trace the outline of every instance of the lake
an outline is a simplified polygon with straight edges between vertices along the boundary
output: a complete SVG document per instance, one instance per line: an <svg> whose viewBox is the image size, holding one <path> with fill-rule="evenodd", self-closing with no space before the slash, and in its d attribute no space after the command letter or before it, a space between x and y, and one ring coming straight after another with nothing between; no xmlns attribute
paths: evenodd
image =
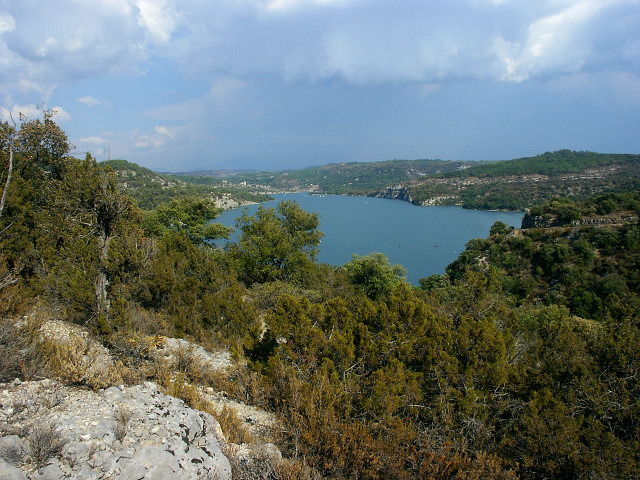
<svg viewBox="0 0 640 480"><path fill-rule="evenodd" d="M387 256L391 263L403 265L407 270L407 280L416 285L419 279L435 274L443 274L447 265L454 261L463 250L470 239L488 237L491 225L497 221L519 228L524 213L470 210L452 206L425 207L416 206L404 201L364 197L332 195L310 195L306 193L274 194L275 200L260 204L265 207L276 206L280 200L295 200L305 211L317 213L320 221L319 230L325 234L321 243L318 261L329 264L340 266L351 260L353 254L364 255L373 252L381 252ZM235 219L241 215L243 208L224 211L215 221L235 228ZM257 211L258 205L246 207L251 216ZM234 235L230 241L236 241Z"/></svg>

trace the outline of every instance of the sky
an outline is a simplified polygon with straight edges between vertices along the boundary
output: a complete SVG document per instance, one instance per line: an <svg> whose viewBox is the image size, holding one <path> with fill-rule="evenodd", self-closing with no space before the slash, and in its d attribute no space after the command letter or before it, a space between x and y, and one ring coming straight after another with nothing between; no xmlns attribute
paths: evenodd
<svg viewBox="0 0 640 480"><path fill-rule="evenodd" d="M564 148L609 153L640 153L640 0L0 0L0 120L17 119L20 112L31 119L42 117L42 108L55 110L57 123L67 134L78 157L90 152L97 160L122 158L160 172L184 172L198 169L245 168L268 170L303 167L338 162L359 162L401 159L499 160L531 156Z"/></svg>

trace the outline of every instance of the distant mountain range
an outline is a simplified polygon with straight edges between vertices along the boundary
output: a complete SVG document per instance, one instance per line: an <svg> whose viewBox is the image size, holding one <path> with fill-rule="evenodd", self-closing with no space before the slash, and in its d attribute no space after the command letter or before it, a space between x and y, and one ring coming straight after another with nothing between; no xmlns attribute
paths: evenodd
<svg viewBox="0 0 640 480"><path fill-rule="evenodd" d="M358 195L400 199L419 205L461 205L466 208L520 210L558 196L582 199L595 194L612 191L630 191L640 189L640 154L605 154L581 151L561 150L536 156L503 161L481 162L430 160L396 160L366 163L337 163L303 169L266 172L243 170L201 170L180 174L157 174L131 163L120 160L105 162L112 166L129 189L138 188L140 183L145 184L145 206L152 204L153 192L165 198L171 190L207 195L229 194L234 195L263 195L267 193L291 191L315 191L330 194Z"/></svg>
<svg viewBox="0 0 640 480"><path fill-rule="evenodd" d="M257 172L257 170L251 169L202 169L193 171L176 173L164 172L163 173L168 175L189 176L200 176L222 178L226 178L237 175L245 174L249 174Z"/></svg>

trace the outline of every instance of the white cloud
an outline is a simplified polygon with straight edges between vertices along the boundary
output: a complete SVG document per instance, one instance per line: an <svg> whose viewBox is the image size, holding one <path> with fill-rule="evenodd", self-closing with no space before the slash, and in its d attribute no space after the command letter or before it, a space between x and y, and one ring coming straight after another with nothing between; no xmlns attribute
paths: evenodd
<svg viewBox="0 0 640 480"><path fill-rule="evenodd" d="M71 120L71 115L62 108L63 107L57 106L56 107L52 107L51 110L54 115L55 121L61 123L67 122L67 121Z"/></svg>
<svg viewBox="0 0 640 480"><path fill-rule="evenodd" d="M590 38L585 33L589 31L586 27L606 5L602 0L593 1L589 0L573 4L559 12L546 16L535 21L529 26L527 40L523 45L513 44L504 46L503 53L510 52L503 57L507 68L503 78L508 80L521 81L526 79L535 74L558 71L562 73L577 71L588 61L594 47Z"/></svg>
<svg viewBox="0 0 640 480"><path fill-rule="evenodd" d="M28 84L42 92L51 92L60 84L107 75L138 75L149 69L149 63L156 55L178 63L180 71L198 80L212 80L222 75L239 78L255 74L279 75L291 81L313 81L336 78L356 85L404 82L436 82L448 79L502 79L512 81L585 70L598 61L638 63L636 54L640 40L637 25L639 0L541 0L537 3L502 0L473 0L416 2L412 0L222 0L215 2L160 0L95 0L90 3L78 0L23 0L7 4L6 11L0 17L0 85L9 90ZM611 33L612 21L627 18L627 22L619 22Z"/></svg>
<svg viewBox="0 0 640 480"><path fill-rule="evenodd" d="M264 7L267 11L280 12L290 12L302 9L306 7L321 6L345 6L349 3L348 0L270 0L265 3Z"/></svg>
<svg viewBox="0 0 640 480"><path fill-rule="evenodd" d="M154 131L159 134L162 135L166 136L172 139L175 137L173 135L167 126L154 126Z"/></svg>
<svg viewBox="0 0 640 480"><path fill-rule="evenodd" d="M43 117L43 108L41 105L29 104L27 105L14 105L9 109L5 107L0 107L0 117L5 121L11 121L12 117L14 121L18 122L20 118L25 118L29 120L34 120ZM71 115L60 106L56 106L49 109L53 113L55 121L62 123L71 120Z"/></svg>
<svg viewBox="0 0 640 480"><path fill-rule="evenodd" d="M420 96L421 98L431 94L439 90L440 90L441 86L440 84L434 83L426 83L420 86Z"/></svg>
<svg viewBox="0 0 640 480"><path fill-rule="evenodd" d="M53 37L49 37L41 44L37 48L35 52L36 56L41 57L46 57L52 53L56 51L58 44L58 40Z"/></svg>
<svg viewBox="0 0 640 480"><path fill-rule="evenodd" d="M15 28L15 20L12 15L0 13L0 34L13 31Z"/></svg>
<svg viewBox="0 0 640 480"><path fill-rule="evenodd" d="M54 87L50 85L48 88L33 81L26 78L19 78L15 85L16 90L22 92L29 93L34 92L40 96L40 97L45 98L49 96Z"/></svg>
<svg viewBox="0 0 640 480"><path fill-rule="evenodd" d="M144 48L144 32L137 24L131 10L123 9L122 2L101 1L95 2L50 0L46 2L34 0L22 0L18 2L10 2L6 7L7 12L1 19L13 18L14 23L0 21L0 25L14 25L10 32L7 27L0 30L0 54L5 66L0 72L0 83L8 89L17 90L23 85L31 85L33 90L49 93L62 83L118 72L136 73L149 57Z"/></svg>
<svg viewBox="0 0 640 480"><path fill-rule="evenodd" d="M108 142L107 140L101 137L95 136L91 136L89 137L81 138L76 141L80 144L102 145L106 145Z"/></svg>
<svg viewBox="0 0 640 480"><path fill-rule="evenodd" d="M162 147L167 144L167 138L163 135L156 135L140 134L137 138L134 143L134 147L140 150L153 149L157 149Z"/></svg>
<svg viewBox="0 0 640 480"><path fill-rule="evenodd" d="M96 106L101 104L101 101L91 96L85 96L77 99L78 102L90 107Z"/></svg>
<svg viewBox="0 0 640 480"><path fill-rule="evenodd" d="M25 117L28 119L34 119L42 117L42 110L40 106L33 104L28 105L13 105L10 109L4 108L4 107L0 109L0 113L4 121L10 121L12 117L14 121L18 122L21 117Z"/></svg>
<svg viewBox="0 0 640 480"><path fill-rule="evenodd" d="M224 77L214 81L210 90L210 95L216 98L224 98L234 94L240 90L245 87L246 83L240 79L229 77Z"/></svg>
<svg viewBox="0 0 640 480"><path fill-rule="evenodd" d="M148 31L152 39L161 42L168 42L180 19L180 15L176 9L166 1L162 0L139 0L134 3L139 10L138 20L138 24Z"/></svg>
<svg viewBox="0 0 640 480"><path fill-rule="evenodd" d="M379 0L363 1L274 0L265 2L218 3L213 7L198 5L197 12L190 3L180 4L188 29L175 39L177 48L168 54L195 78L224 74L243 76L255 74L278 74L291 81L315 81L331 78L358 85L419 81L426 82L450 79L502 79L511 81L583 70L604 56L612 61L624 60L622 48L607 37L612 19L628 17L638 0L543 0L533 3L506 1L477 0L417 2L401 0L392 3ZM618 35L627 37L625 43L631 46L640 36L630 20ZM288 15L263 15L264 11L284 12Z"/></svg>

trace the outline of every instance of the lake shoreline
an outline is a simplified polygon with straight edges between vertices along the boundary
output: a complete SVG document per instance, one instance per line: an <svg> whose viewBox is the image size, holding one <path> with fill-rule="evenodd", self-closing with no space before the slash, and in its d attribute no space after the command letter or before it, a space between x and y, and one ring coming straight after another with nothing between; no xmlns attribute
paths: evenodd
<svg viewBox="0 0 640 480"><path fill-rule="evenodd" d="M403 265L408 271L407 279L416 286L421 278L425 278L433 274L444 274L446 267L464 251L465 245L471 239L488 237L491 225L499 220L515 228L520 226L524 212L504 212L464 209L460 206L426 206L421 208L408 202L386 202L392 199L338 194L311 194L304 192L275 194L275 200L224 212L213 221L235 228L235 220L246 208L250 216L254 214L260 206L275 207L280 200L294 200L306 211L318 213L320 220L319 230L325 234L318 257L319 262L337 266L343 265L351 260L353 254L362 255L377 252L383 253L392 263ZM229 240L236 241L238 231Z"/></svg>

